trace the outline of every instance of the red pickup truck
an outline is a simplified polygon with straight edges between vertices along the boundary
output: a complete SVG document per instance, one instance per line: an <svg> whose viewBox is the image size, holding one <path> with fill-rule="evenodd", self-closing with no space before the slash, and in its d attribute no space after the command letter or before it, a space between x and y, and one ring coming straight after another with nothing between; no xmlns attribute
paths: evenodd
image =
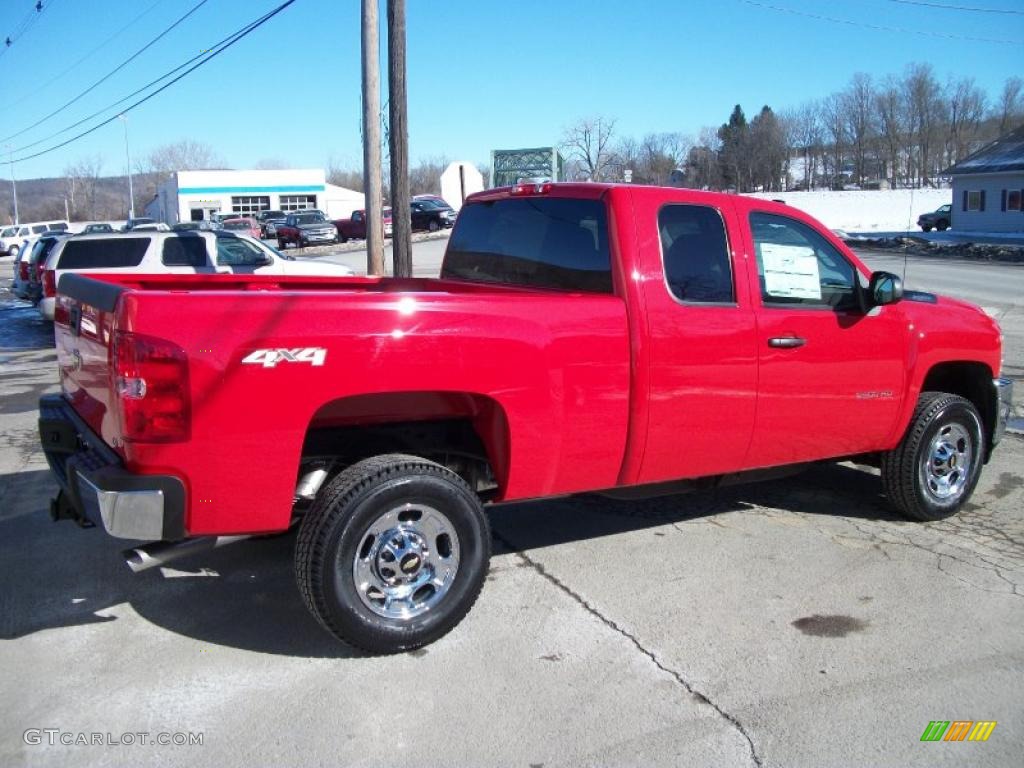
<svg viewBox="0 0 1024 768"><path fill-rule="evenodd" d="M729 195L640 186L527 182L470 196L451 235L439 279L212 276L64 276L54 323L62 394L41 399L40 433L44 449L62 488L52 514L100 524L113 536L158 541L131 554L136 568L246 535L298 530L294 569L304 601L326 629L344 641L375 652L396 652L429 643L451 629L469 610L484 583L491 543L484 504L590 491L660 494L754 477L815 461L851 458L879 464L889 503L912 519L933 520L953 514L966 502L1007 421L1012 383L1000 377L1001 330L985 313L965 302L904 290L895 274L872 273L822 225L784 204Z"/></svg>
<svg viewBox="0 0 1024 768"><path fill-rule="evenodd" d="M355 210L349 219L337 219L333 221L336 228L339 241L343 243L350 239L366 239L366 214L364 210ZM392 235L392 208L386 207L382 209L383 236L389 239Z"/></svg>

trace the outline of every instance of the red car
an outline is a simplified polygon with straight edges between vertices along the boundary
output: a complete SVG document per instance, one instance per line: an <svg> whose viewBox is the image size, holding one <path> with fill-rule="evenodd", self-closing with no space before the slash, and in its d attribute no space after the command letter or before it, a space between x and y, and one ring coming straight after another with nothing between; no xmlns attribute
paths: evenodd
<svg viewBox="0 0 1024 768"><path fill-rule="evenodd" d="M255 218L249 217L239 217L226 219L222 221L222 227L227 230L233 231L239 234L247 235L258 240L261 239L261 228L259 223Z"/></svg>
<svg viewBox="0 0 1024 768"><path fill-rule="evenodd" d="M329 633L376 653L424 646L452 629L470 609L484 585L491 544L484 504L594 491L652 494L786 473L808 462L851 458L879 465L888 503L914 521L954 515L969 498L1008 418L1013 384L1001 376L999 325L975 305L904 289L895 274L869 271L826 227L785 204L732 195L630 185L523 183L470 196L449 239L440 279L110 275L61 277L55 327L61 393L40 400L41 443L62 490L53 505L55 516L94 521L116 537L158 540L130 557L137 568L242 536L298 529L294 568L304 602Z"/></svg>

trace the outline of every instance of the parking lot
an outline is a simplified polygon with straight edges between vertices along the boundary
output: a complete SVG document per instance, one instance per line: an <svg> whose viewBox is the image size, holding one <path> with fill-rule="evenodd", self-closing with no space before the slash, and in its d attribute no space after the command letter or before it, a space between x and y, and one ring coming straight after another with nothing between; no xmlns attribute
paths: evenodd
<svg viewBox="0 0 1024 768"><path fill-rule="evenodd" d="M590 496L492 507L495 554L485 590L468 618L441 641L410 654L372 659L338 646L306 612L292 578L293 535L254 539L133 576L119 557L123 544L97 530L50 522L47 503L56 489L36 444L37 397L57 388L51 328L9 294L9 260L0 260L0 596L1 707L0 764L37 766L146 764L232 766L267 765L678 766L1019 765L1024 737L1024 436L1007 434L964 512L942 523L912 524L886 510L876 470L851 464L826 464L786 480L628 503ZM908 286L958 293L1000 318L1006 338L1005 371L1017 379L1017 403L1024 399L1024 266L909 259ZM998 723L987 743L922 743L921 734L932 720L990 720ZM436 274L444 239L416 243L416 274ZM202 744L142 745L159 734L201 734ZM365 253L350 250L320 256L365 268ZM864 254L871 267L895 269L895 256ZM25 732L57 730L55 744Z"/></svg>

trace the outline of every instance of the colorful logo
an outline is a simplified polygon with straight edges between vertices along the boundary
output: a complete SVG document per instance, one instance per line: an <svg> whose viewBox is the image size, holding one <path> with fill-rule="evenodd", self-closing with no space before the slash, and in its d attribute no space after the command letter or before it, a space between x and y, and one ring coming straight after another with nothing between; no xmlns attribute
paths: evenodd
<svg viewBox="0 0 1024 768"><path fill-rule="evenodd" d="M995 728L997 721L930 721L921 737L920 741L987 741Z"/></svg>

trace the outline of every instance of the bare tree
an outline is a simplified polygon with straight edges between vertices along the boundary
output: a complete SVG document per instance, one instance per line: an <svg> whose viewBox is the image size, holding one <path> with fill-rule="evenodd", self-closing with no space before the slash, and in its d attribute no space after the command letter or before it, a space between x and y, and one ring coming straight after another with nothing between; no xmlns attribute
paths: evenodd
<svg viewBox="0 0 1024 768"><path fill-rule="evenodd" d="M98 209L98 192L103 164L102 154L80 158L76 163L66 168L65 173L68 186L74 188L76 192L76 199L72 212L73 218L82 217L86 219L95 219L99 216Z"/></svg>
<svg viewBox="0 0 1024 768"><path fill-rule="evenodd" d="M869 156L876 136L874 107L875 93L870 76L864 73L856 73L841 97L841 105L846 135L849 139L854 169L854 178L860 187L868 175Z"/></svg>
<svg viewBox="0 0 1024 768"><path fill-rule="evenodd" d="M905 137L907 133L907 111L900 83L891 74L885 80L875 99L880 131L886 162L886 168L892 187L896 188L900 184L902 161L905 151Z"/></svg>
<svg viewBox="0 0 1024 768"><path fill-rule="evenodd" d="M802 185L804 189L813 189L818 171L823 142L820 112L817 103L808 102L785 115L783 122L787 132L789 147L799 151L803 160L803 180Z"/></svg>
<svg viewBox="0 0 1024 768"><path fill-rule="evenodd" d="M410 167L409 172L410 195L427 194L440 194L440 176L450 163L449 158L442 156L437 156L418 160L420 161L414 166Z"/></svg>
<svg viewBox="0 0 1024 768"><path fill-rule="evenodd" d="M909 65L904 80L904 95L908 108L908 125L911 151L910 155L912 162L916 161L912 170L916 176L916 186L929 185L932 174L936 144L940 141L943 107L938 84L931 65L921 63Z"/></svg>
<svg viewBox="0 0 1024 768"><path fill-rule="evenodd" d="M843 101L841 94L832 94L820 103L821 122L826 135L830 140L829 147L830 151L825 153L825 169L831 187L841 186L843 182L844 163L847 155L847 126Z"/></svg>
<svg viewBox="0 0 1024 768"><path fill-rule="evenodd" d="M1020 77L1014 76L1006 80L998 102L999 136L1005 135L1024 122L1024 98L1021 93L1024 89L1024 82Z"/></svg>
<svg viewBox="0 0 1024 768"><path fill-rule="evenodd" d="M612 150L614 134L615 120L599 116L580 120L565 130L562 143L566 156L578 165L581 173L590 181L604 181L615 165Z"/></svg>
<svg viewBox="0 0 1024 768"><path fill-rule="evenodd" d="M269 158L263 158L257 161L252 167L258 170L285 170L293 167L291 164L277 157L271 157Z"/></svg>
<svg viewBox="0 0 1024 768"><path fill-rule="evenodd" d="M944 165L952 165L964 158L972 151L972 141L976 139L985 111L985 94L975 83L974 78L963 78L958 81L949 83L947 89L949 94L946 102L948 106L948 130Z"/></svg>
<svg viewBox="0 0 1024 768"><path fill-rule="evenodd" d="M197 170L222 168L226 165L223 160L210 145L188 139L183 139L176 142L159 146L151 151L145 161L144 171L166 176L176 171Z"/></svg>

